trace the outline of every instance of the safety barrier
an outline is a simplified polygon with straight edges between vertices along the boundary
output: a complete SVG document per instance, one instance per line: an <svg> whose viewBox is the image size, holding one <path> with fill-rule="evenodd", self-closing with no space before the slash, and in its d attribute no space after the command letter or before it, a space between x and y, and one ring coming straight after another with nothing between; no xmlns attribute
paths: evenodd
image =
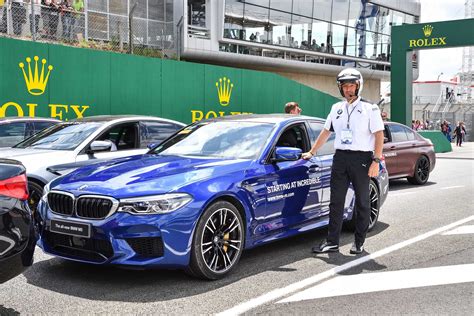
<svg viewBox="0 0 474 316"><path fill-rule="evenodd" d="M434 145L434 149L436 153L451 152L452 150L451 144L448 140L446 136L440 131L418 131L419 134L426 138L431 140L432 141Z"/></svg>

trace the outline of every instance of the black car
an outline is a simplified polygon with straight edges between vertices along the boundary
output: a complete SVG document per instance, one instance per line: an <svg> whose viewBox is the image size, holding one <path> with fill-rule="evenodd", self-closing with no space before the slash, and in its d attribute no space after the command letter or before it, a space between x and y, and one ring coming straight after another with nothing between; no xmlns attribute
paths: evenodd
<svg viewBox="0 0 474 316"><path fill-rule="evenodd" d="M22 141L27 138L28 138L42 130L53 125L62 122L56 119L46 118L39 118L23 117L5 117L0 119L0 147L11 147Z"/></svg>
<svg viewBox="0 0 474 316"><path fill-rule="evenodd" d="M33 261L33 255L36 243L36 236L33 224L32 215L27 202L28 196L28 188L25 167L19 162L14 160L4 159L0 159L0 284L22 273L27 267L32 265Z"/></svg>

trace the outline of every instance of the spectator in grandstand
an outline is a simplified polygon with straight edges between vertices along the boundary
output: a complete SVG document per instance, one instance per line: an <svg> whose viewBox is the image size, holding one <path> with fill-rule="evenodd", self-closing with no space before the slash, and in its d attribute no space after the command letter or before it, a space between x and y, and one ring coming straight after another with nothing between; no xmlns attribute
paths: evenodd
<svg viewBox="0 0 474 316"><path fill-rule="evenodd" d="M61 11L62 34L63 39L64 39L68 41L72 39L73 16L74 15L73 11L74 9L72 5L71 0L63 0L60 5Z"/></svg>
<svg viewBox="0 0 474 316"><path fill-rule="evenodd" d="M23 25L26 21L26 10L25 3L23 3L23 0L12 0L11 7L12 20L13 28L13 33L18 36L21 35L22 31Z"/></svg>
<svg viewBox="0 0 474 316"><path fill-rule="evenodd" d="M84 9L84 1L82 0L73 0L72 4L75 14L72 15L72 20L71 22L73 26L73 33L75 34L74 39L76 39L77 34L81 34L81 40L84 36L85 24L84 13L83 15Z"/></svg>
<svg viewBox="0 0 474 316"><path fill-rule="evenodd" d="M29 16L30 22L30 30L31 34L35 33L36 34L38 33L41 14L41 0L28 0L28 4L29 3L33 2L34 6L28 5Z"/></svg>

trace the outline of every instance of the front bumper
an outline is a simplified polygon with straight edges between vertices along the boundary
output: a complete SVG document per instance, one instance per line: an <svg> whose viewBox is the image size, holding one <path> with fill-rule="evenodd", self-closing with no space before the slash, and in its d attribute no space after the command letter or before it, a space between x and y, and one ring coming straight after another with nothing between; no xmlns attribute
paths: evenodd
<svg viewBox="0 0 474 316"><path fill-rule="evenodd" d="M175 268L184 267L189 264L191 243L195 226L200 214L201 208L193 202L186 206L169 214L155 215L134 215L126 213L117 212L107 218L98 220L94 219L84 219L71 216L65 216L53 213L45 202L41 201L38 207L42 222L40 237L38 245L47 253L70 260L95 264L108 264L141 267L166 267ZM90 238L80 237L62 233L51 232L51 220L64 220L75 223L90 225Z"/></svg>

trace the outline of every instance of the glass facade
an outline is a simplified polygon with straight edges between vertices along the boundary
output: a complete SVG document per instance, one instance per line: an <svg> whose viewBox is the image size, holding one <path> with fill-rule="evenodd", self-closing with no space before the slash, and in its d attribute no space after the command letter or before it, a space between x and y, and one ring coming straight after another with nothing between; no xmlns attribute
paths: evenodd
<svg viewBox="0 0 474 316"><path fill-rule="evenodd" d="M88 38L109 41L123 41L128 42L129 36L129 21L128 14L134 5L132 30L134 43L146 46L154 46L164 48L172 48L174 44L173 15L173 0L87 0L87 11L88 21L87 26Z"/></svg>
<svg viewBox="0 0 474 316"><path fill-rule="evenodd" d="M390 26L415 22L415 16L394 10L362 0L225 0L224 37L228 38L294 48L383 61L390 61ZM233 45L221 45L223 50L237 51ZM252 54L252 49L240 49L244 53ZM259 50L258 54L265 55L265 51ZM329 59L325 59L325 63L334 63ZM342 62L342 58L338 58L337 63Z"/></svg>

